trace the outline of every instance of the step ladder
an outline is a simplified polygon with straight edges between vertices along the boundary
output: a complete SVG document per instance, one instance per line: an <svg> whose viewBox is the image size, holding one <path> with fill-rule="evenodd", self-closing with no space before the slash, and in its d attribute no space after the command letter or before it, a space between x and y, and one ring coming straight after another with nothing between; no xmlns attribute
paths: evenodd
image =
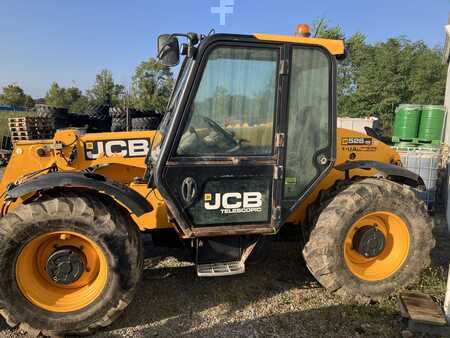
<svg viewBox="0 0 450 338"><path fill-rule="evenodd" d="M230 262L220 262L204 264L197 264L197 275L200 277L216 277L223 276L240 274L245 272L245 263L238 261L234 261Z"/></svg>

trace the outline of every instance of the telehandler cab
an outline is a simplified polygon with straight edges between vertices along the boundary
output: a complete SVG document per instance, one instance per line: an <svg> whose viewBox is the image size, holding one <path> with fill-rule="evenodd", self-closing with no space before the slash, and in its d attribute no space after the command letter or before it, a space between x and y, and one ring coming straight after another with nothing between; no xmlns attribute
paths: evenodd
<svg viewBox="0 0 450 338"><path fill-rule="evenodd" d="M261 240L277 234L283 226L301 229L303 256L310 271L327 290L352 296L377 297L388 294L413 281L430 261L430 252L433 247L432 224L424 203L416 197L415 190L423 185L421 178L402 167L397 153L378 139L358 132L336 128L336 62L345 55L344 42L303 36L213 34L206 36L191 33L163 35L158 38L158 53L161 62L167 66L177 65L181 54L185 56L162 123L157 131L122 132L83 134L76 130L58 130L53 139L17 142L1 182L0 255L0 312L8 324L48 335L85 334L110 324L131 301L140 281L143 267L143 251L140 232L150 232L154 245L165 245L174 237L191 252L198 276L220 276L244 273L247 259ZM186 37L186 43L179 44L179 37Z"/></svg>

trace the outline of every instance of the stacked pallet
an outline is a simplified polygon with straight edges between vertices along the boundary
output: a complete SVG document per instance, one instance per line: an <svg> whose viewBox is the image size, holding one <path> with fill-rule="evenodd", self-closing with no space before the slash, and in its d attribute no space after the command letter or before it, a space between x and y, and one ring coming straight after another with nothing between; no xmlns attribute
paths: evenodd
<svg viewBox="0 0 450 338"><path fill-rule="evenodd" d="M12 143L16 142L20 140L30 140L45 139L52 138L55 130L54 123L53 119L49 118L39 117L34 117L28 116L26 117L16 117L8 119L8 124L10 132Z"/></svg>

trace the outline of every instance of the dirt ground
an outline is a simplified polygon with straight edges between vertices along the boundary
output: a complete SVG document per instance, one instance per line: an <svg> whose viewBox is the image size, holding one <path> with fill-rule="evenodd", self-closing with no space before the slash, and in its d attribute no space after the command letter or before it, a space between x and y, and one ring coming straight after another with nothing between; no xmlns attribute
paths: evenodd
<svg viewBox="0 0 450 338"><path fill-rule="evenodd" d="M103 331L96 333L96 337L267 337L400 337L404 326L399 317L395 295L379 302L368 304L361 304L349 299L345 299L329 294L317 284L302 263L300 250L295 243L277 240L271 246L271 252L267 261L261 264L248 267L246 274L235 276L215 278L197 278L192 266L169 257L153 268L144 270L144 279L134 301L117 321ZM445 223L442 216L436 216L435 232L437 240L437 246L433 253L433 266L423 273L419 281L409 289L424 291L434 296L442 303L444 295L450 249ZM0 325L0 337L16 337L22 335L18 329L9 329L2 319Z"/></svg>

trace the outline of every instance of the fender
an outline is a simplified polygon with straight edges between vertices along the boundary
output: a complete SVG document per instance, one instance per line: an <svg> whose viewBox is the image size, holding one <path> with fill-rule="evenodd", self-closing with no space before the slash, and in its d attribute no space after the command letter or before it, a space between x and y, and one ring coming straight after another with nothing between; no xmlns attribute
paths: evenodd
<svg viewBox="0 0 450 338"><path fill-rule="evenodd" d="M98 192L114 198L139 217L146 213L151 212L153 208L144 197L127 186L110 181L103 176L98 174L86 173L62 172L55 172L40 176L15 186L11 186L6 193L5 200L14 200L27 194L34 192L49 190L55 188L69 188L90 190Z"/></svg>
<svg viewBox="0 0 450 338"><path fill-rule="evenodd" d="M352 169L363 169L367 170L374 169L378 170L383 176L393 181L411 186L415 188L421 186L425 186L424 182L420 176L413 172L407 169L397 165L375 161L366 160L368 161L348 161L339 165L335 166L335 170L343 171L347 172Z"/></svg>

